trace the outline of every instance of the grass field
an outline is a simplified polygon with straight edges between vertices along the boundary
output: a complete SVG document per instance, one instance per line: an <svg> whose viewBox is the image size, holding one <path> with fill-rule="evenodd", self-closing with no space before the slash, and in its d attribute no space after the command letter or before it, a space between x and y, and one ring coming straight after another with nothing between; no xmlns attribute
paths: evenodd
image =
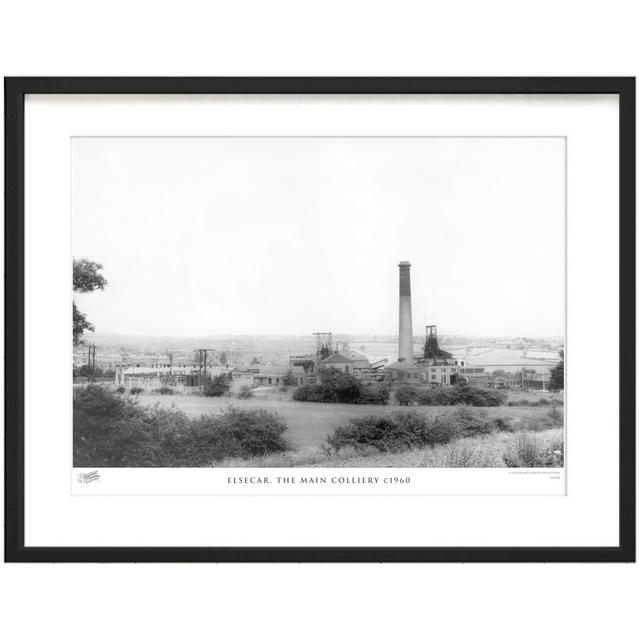
<svg viewBox="0 0 640 640"><path fill-rule="evenodd" d="M375 414L386 414L398 411L417 411L429 414L454 411L456 407L429 406L421 407L308 403L297 402L287 399L253 399L243 400L232 398L212 398L180 395L162 396L151 394L142 394L138 396L141 404L151 405L158 403L164 406L174 405L191 417L211 413L215 413L230 406L249 409L263 409L278 413L288 424L288 439L295 448L301 451L312 451L326 443L326 437L333 432L335 427L344 425L352 418ZM474 410L490 417L518 418L524 421L544 416L549 412L549 407L518 407L500 406L496 407L474 407Z"/></svg>
<svg viewBox="0 0 640 640"><path fill-rule="evenodd" d="M102 384L74 387L74 465L88 467L345 467L520 467L535 468L562 467L564 462L564 432L561 409L547 405L480 407L464 405L411 407L295 402L285 393L276 392L267 397L246 399L150 394L141 394L132 398Z"/></svg>

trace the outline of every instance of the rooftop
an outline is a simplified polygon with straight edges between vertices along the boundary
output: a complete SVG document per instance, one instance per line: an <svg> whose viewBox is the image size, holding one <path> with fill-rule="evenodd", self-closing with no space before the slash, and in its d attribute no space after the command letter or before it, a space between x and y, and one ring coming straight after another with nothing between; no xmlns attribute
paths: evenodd
<svg viewBox="0 0 640 640"><path fill-rule="evenodd" d="M414 370L423 368L413 362L406 360L400 360L386 367L387 369L402 370L409 370L407 369Z"/></svg>
<svg viewBox="0 0 640 640"><path fill-rule="evenodd" d="M338 364L351 363L353 360L339 353L335 353L321 360L321 364Z"/></svg>
<svg viewBox="0 0 640 640"><path fill-rule="evenodd" d="M300 366L286 366L281 366L260 367L259 375L284 375L290 372L295 375L305 375L305 369Z"/></svg>

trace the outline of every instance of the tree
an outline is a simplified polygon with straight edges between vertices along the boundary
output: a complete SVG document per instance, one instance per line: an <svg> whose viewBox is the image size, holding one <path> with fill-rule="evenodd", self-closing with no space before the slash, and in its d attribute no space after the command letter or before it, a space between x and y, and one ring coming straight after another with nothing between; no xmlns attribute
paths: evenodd
<svg viewBox="0 0 640 640"><path fill-rule="evenodd" d="M395 398L396 402L400 405L406 406L413 405L417 398L418 394L416 388L411 386L407 384L403 384L396 389L395 394Z"/></svg>
<svg viewBox="0 0 640 640"><path fill-rule="evenodd" d="M321 386L323 387L324 395L333 402L351 403L355 403L359 401L361 394L362 384L358 379L353 376L330 366L321 373Z"/></svg>
<svg viewBox="0 0 640 640"><path fill-rule="evenodd" d="M227 356L225 352L222 352L219 357L219 361L222 366L223 364L223 366L227 364L228 360Z"/></svg>
<svg viewBox="0 0 640 640"><path fill-rule="evenodd" d="M73 342L77 347L81 342L81 338L85 330L86 331L94 331L94 326L86 320L86 315L78 310L74 301L73 306Z"/></svg>
<svg viewBox="0 0 640 640"><path fill-rule="evenodd" d="M297 384L297 379L290 369L282 379L282 384L287 387L292 386L296 386Z"/></svg>
<svg viewBox="0 0 640 640"><path fill-rule="evenodd" d="M387 385L378 383L373 383L362 386L360 396L359 403L366 404L385 405L389 403L390 393L389 387Z"/></svg>
<svg viewBox="0 0 640 640"><path fill-rule="evenodd" d="M103 290L107 283L106 279L99 272L103 268L101 264L89 260L85 258L73 260L73 289L74 293L88 293L98 290ZM73 339L74 345L80 344L82 336L85 331L94 331L94 326L86 319L86 315L79 310L76 305L74 299L73 306Z"/></svg>
<svg viewBox="0 0 640 640"><path fill-rule="evenodd" d="M231 384L227 375L223 373L206 381L205 390L204 395L210 397L219 397L228 394Z"/></svg>
<svg viewBox="0 0 640 640"><path fill-rule="evenodd" d="M564 388L564 350L560 350L560 355L561 361L550 371L550 379L549 386L550 390L560 390Z"/></svg>
<svg viewBox="0 0 640 640"><path fill-rule="evenodd" d="M99 367L96 367L94 371L87 364L83 364L74 371L74 375L80 377L85 377L89 378L90 376L94 378L106 377L107 373L106 371Z"/></svg>

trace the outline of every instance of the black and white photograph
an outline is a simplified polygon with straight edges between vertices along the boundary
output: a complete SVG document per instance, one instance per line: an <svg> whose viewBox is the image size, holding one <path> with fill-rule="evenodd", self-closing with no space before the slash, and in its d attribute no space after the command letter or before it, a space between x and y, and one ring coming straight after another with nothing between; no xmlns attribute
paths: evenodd
<svg viewBox="0 0 640 640"><path fill-rule="evenodd" d="M9 513L8 547L18 559L188 561L564 561L629 559L632 510L633 333L625 322L633 310L633 170L633 82L624 78L600 79L215 79L17 79L9 81L8 152L16 157L8 176L9 296L7 382ZM64 375L43 377L50 362Z"/></svg>
<svg viewBox="0 0 640 640"><path fill-rule="evenodd" d="M564 469L566 433L564 389L566 278L566 138L562 136L116 137L77 137L71 140L71 218L73 278L73 467L85 470L120 467L323 468L439 468Z"/></svg>

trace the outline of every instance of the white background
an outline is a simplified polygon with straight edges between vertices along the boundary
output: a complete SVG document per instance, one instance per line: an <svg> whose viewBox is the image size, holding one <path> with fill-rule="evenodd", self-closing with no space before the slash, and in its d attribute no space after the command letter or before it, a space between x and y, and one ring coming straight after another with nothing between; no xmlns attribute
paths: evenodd
<svg viewBox="0 0 640 640"><path fill-rule="evenodd" d="M301 2L184 2L179 3L119 2L90 6L81 2L15 3L1 14L0 55L3 75L218 75L638 75L637 18L633 2L539 2L327 2L302 8ZM11 638L255 637L440 637L539 638L629 636L638 628L637 605L639 572L637 566L580 565L328 566L13 566L1 567L2 628Z"/></svg>

